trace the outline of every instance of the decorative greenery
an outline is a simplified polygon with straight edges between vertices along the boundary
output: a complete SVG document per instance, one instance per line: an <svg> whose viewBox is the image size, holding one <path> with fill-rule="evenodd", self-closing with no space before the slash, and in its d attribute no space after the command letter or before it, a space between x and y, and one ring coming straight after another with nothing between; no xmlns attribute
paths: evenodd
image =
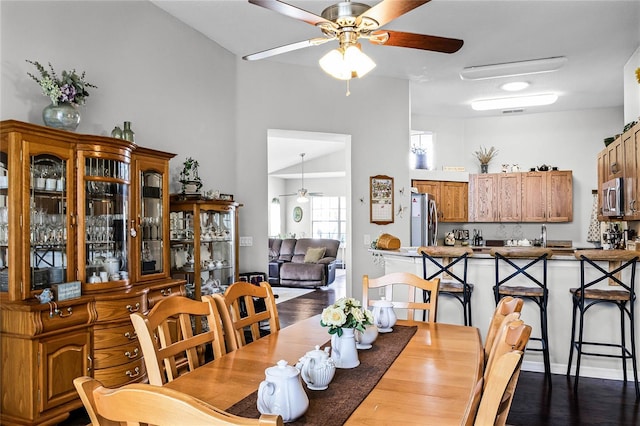
<svg viewBox="0 0 640 426"><path fill-rule="evenodd" d="M321 323L322 327L329 327L329 334L336 334L341 337L343 333L343 328L353 328L363 332L365 331L365 325L373 324L373 317L370 311L362 308L361 302L353 298L346 298L342 297L333 304L323 310L322 314Z"/></svg>
<svg viewBox="0 0 640 426"><path fill-rule="evenodd" d="M194 183L196 182L200 184L201 180L198 174L198 169L199 165L198 161L193 159L192 157L188 157L183 164L183 170L180 176L180 182L185 183L185 182L190 183Z"/></svg>
<svg viewBox="0 0 640 426"><path fill-rule="evenodd" d="M492 159L497 155L498 151L495 147L491 146L489 150L486 147L480 146L479 150L474 152L474 154L481 164L485 165L489 164Z"/></svg>
<svg viewBox="0 0 640 426"><path fill-rule="evenodd" d="M86 99L89 95L87 88L96 88L98 87L85 81L85 72L78 76L75 69L68 71L63 71L59 79L51 63L48 64L50 71L47 71L39 62L35 61L25 60L30 64L34 65L40 74L40 79L31 73L27 73L41 88L44 95L50 98L53 105L67 102L76 105L81 105L85 103Z"/></svg>

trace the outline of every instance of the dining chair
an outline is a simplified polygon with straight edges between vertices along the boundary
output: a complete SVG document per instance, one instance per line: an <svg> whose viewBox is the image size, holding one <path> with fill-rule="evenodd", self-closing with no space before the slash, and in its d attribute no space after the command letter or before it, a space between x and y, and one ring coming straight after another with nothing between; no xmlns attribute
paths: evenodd
<svg viewBox="0 0 640 426"><path fill-rule="evenodd" d="M500 299L492 317L485 339L484 349L485 357L485 364L487 361L496 336L502 328L507 317L510 317L510 320L518 319L524 303L523 299L510 296L507 296Z"/></svg>
<svg viewBox="0 0 640 426"><path fill-rule="evenodd" d="M490 374L484 381L484 387L475 418L474 425L481 426L489 425L504 426L510 409L521 368L523 353L522 351L514 350L500 356Z"/></svg>
<svg viewBox="0 0 640 426"><path fill-rule="evenodd" d="M516 319L505 323L494 341L488 360L485 365L484 373L485 385L486 386L488 378L491 374L496 362L504 354L515 350L524 352L530 337L532 328L519 319Z"/></svg>
<svg viewBox="0 0 640 426"><path fill-rule="evenodd" d="M150 385L161 386L166 383L173 380L185 371L192 371L204 363L205 346L211 344L214 358L218 358L226 353L224 345L222 326L222 321L215 304L201 301L197 301L181 296L175 296L161 300L145 315L138 312L129 315L141 346ZM192 321L199 321L206 317L209 330L194 335Z"/></svg>
<svg viewBox="0 0 640 426"><path fill-rule="evenodd" d="M263 335L261 323L268 322L269 331L273 332L280 329L279 317L272 289L269 283L264 281L257 285L245 282L235 282L229 286L223 295L215 294L211 296L215 302L224 324L225 339L229 348L241 347L252 341L259 339ZM256 310L255 305L256 300L263 300L266 310Z"/></svg>
<svg viewBox="0 0 640 426"><path fill-rule="evenodd" d="M439 295L443 295L453 297L462 305L464 325L472 326L472 319L471 298L474 287L474 285L468 282L467 276L468 266L468 258L473 256L473 250L469 247L424 246L418 248L417 252L422 255L423 271L423 278L429 280L438 277L440 278ZM425 302L427 297L427 292L424 293Z"/></svg>
<svg viewBox="0 0 640 426"><path fill-rule="evenodd" d="M392 302L395 309L407 309L407 319L411 320L415 320L415 310L429 311L428 322L436 322L438 294L440 279L436 278L430 280L426 280L412 273L400 272L392 273L376 278L369 278L367 274L363 276L363 283L362 298L364 307L372 306L378 299L374 300L369 298L369 289L384 288L385 294L385 300ZM407 296L402 298L394 297L394 291L396 286L403 286L409 289ZM416 292L421 290L430 292L430 296L427 302L416 302ZM420 298L422 298L422 292L420 292Z"/></svg>
<svg viewBox="0 0 640 426"><path fill-rule="evenodd" d="M145 384L129 384L116 389L105 388L100 381L87 376L82 376L74 379L74 385L78 392L93 426L139 425L144 424L161 426L186 425L274 425L279 426L283 425L282 416L273 414L263 414L257 420L235 416L189 395L172 389Z"/></svg>

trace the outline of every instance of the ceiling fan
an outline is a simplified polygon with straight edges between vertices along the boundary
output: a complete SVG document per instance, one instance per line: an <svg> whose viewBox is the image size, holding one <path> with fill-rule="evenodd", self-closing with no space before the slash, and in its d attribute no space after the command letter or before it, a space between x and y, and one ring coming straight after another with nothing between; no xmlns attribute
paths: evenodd
<svg viewBox="0 0 640 426"><path fill-rule="evenodd" d="M279 195L280 197L293 196L298 196L297 201L301 203L305 203L309 201L309 196L321 196L324 194L317 192L309 192L304 186L304 159L305 153L300 153L301 159L301 187L296 193Z"/></svg>
<svg viewBox="0 0 640 426"><path fill-rule="evenodd" d="M342 80L348 80L354 77L361 77L375 67L375 63L361 51L359 39L368 39L372 44L403 47L447 53L454 53L463 46L463 40L434 36L379 29L394 19L426 3L431 0L383 0L372 7L366 4L348 1L342 1L324 9L320 16L278 0L248 0L251 3L318 27L324 36L273 48L245 56L244 60L257 60L308 47L320 45L333 40L338 40L339 48L331 51L320 60L320 66L331 75Z"/></svg>

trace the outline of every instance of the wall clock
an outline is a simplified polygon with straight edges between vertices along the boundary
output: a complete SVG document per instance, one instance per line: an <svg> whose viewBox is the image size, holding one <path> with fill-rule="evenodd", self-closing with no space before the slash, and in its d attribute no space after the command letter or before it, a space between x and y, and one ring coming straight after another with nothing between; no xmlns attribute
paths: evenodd
<svg viewBox="0 0 640 426"><path fill-rule="evenodd" d="M301 207L300 206L296 206L293 210L293 220L296 222L300 222L302 218L303 214L303 211Z"/></svg>

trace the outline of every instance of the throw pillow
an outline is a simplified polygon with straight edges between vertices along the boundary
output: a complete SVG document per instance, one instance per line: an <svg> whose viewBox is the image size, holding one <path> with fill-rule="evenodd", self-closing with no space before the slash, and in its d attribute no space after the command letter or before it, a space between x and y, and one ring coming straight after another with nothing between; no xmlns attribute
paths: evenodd
<svg viewBox="0 0 640 426"><path fill-rule="evenodd" d="M311 247L307 249L304 260L305 263L316 263L321 259L324 257L326 249L325 247L312 248Z"/></svg>

